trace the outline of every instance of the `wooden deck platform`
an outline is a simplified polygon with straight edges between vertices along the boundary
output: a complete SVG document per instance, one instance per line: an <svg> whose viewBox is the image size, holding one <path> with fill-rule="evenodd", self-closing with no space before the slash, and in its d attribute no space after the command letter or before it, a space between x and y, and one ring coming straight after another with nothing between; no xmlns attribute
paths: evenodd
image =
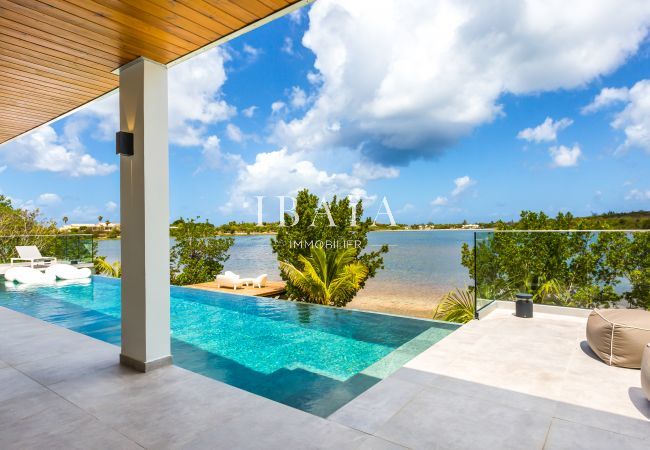
<svg viewBox="0 0 650 450"><path fill-rule="evenodd" d="M222 292L232 294L249 296L272 297L276 297L285 293L285 283L281 281L269 281L265 287L259 288L251 286L247 286L242 288L232 289L233 288L217 287L217 282L208 282L185 286L191 288Z"/></svg>

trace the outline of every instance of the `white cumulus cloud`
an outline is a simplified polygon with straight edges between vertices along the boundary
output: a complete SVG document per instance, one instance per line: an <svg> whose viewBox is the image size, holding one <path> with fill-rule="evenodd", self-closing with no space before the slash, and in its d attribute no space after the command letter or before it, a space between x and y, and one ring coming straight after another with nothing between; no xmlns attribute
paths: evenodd
<svg viewBox="0 0 650 450"><path fill-rule="evenodd" d="M622 151L632 148L638 148L650 153L650 79L645 79L637 82L630 88L625 87L615 88L603 88L591 103L582 109L582 113L592 113L613 105L622 105L623 109L615 112L611 126L615 129L620 130L625 134L626 140L616 151Z"/></svg>
<svg viewBox="0 0 650 450"><path fill-rule="evenodd" d="M300 24L302 21L303 14L302 13L302 9L298 9L288 14L288 17L290 21L296 24Z"/></svg>
<svg viewBox="0 0 650 450"><path fill-rule="evenodd" d="M459 202L462 194L477 183L474 179L467 175L453 179L454 187L450 192L449 196L437 196L434 200L430 202L431 206L437 207L434 209L439 211L440 207L445 206Z"/></svg>
<svg viewBox="0 0 650 450"><path fill-rule="evenodd" d="M633 189L628 192L628 193L625 198L626 200L645 201L650 201L650 189L643 190L639 189Z"/></svg>
<svg viewBox="0 0 650 450"><path fill-rule="evenodd" d="M203 143L207 125L227 120L236 114L236 109L230 105L222 98L221 89L227 79L224 64L228 57L227 53L222 49L217 47L169 69L169 136L170 142L187 146L197 146Z"/></svg>
<svg viewBox="0 0 650 450"><path fill-rule="evenodd" d="M526 141L539 143L542 142L548 142L557 140L557 133L562 130L570 126L573 122L570 118L565 118L555 121L551 118L547 117L542 124L532 128L526 128L518 133L517 137Z"/></svg>
<svg viewBox="0 0 650 450"><path fill-rule="evenodd" d="M242 110L242 114L246 117L248 118L252 118L254 116L255 112L258 107L255 105L253 105L249 107Z"/></svg>
<svg viewBox="0 0 650 450"><path fill-rule="evenodd" d="M629 90L627 102L624 109L615 115L612 125L615 129L622 130L627 138L619 150L625 150L631 148L638 148L650 153L650 79L646 79L638 82Z"/></svg>
<svg viewBox="0 0 650 450"><path fill-rule="evenodd" d="M39 195L37 199L37 204L46 206L50 206L61 202L61 200L62 200L60 196L54 193L44 193Z"/></svg>
<svg viewBox="0 0 650 450"><path fill-rule="evenodd" d="M476 181L471 179L468 175L459 177L454 180L455 187L451 193L454 197L458 196L476 183Z"/></svg>
<svg viewBox="0 0 650 450"><path fill-rule="evenodd" d="M368 161L365 161L354 164L352 173L356 177L365 180L390 179L399 177L400 172L398 168L379 165Z"/></svg>
<svg viewBox="0 0 650 450"><path fill-rule="evenodd" d="M231 188L228 203L221 208L225 213L234 210L248 210L256 205L256 196L263 195L268 197L284 195L295 196L299 190L306 188L320 196L330 197L334 195L345 196L351 195L355 198L362 198L367 204L373 202L377 197L367 193L364 187L367 181L382 178L394 178L400 173L395 169L372 165L364 166L359 164L355 165L351 173L341 172L330 172L319 168L311 161L307 159L307 155L300 152L290 152L285 148L275 151L265 152L257 154L254 162L240 165L235 185Z"/></svg>
<svg viewBox="0 0 650 450"><path fill-rule="evenodd" d="M0 146L0 157L6 165L25 171L46 171L65 174L76 177L81 176L107 175L117 170L117 166L113 164L102 163L89 154L85 152L75 136L69 136L70 128L66 129L63 135L59 135L53 127L47 125L39 128L25 136Z"/></svg>
<svg viewBox="0 0 650 450"><path fill-rule="evenodd" d="M224 152L222 151L220 139L216 136L210 135L204 142L202 147L203 167L210 169L218 169L223 170L236 168L242 165L243 163L240 156L235 154Z"/></svg>
<svg viewBox="0 0 650 450"><path fill-rule="evenodd" d="M516 95L579 87L599 76L613 71L635 52L647 33L650 20L650 2L643 0L562 1L558 0L502 0L496 9L493 3L470 0L376 0L369 11L365 2L342 0L318 0L309 11L309 28L301 43L315 53L315 67L321 80L314 104L303 116L289 121L278 120L273 140L294 150L315 150L333 146L362 147L365 154L380 162L405 162L413 158L434 155L464 136L477 126L491 121L503 114L499 99L505 92ZM333 122L341 125L332 130Z"/></svg>
<svg viewBox="0 0 650 450"><path fill-rule="evenodd" d="M276 101L271 104L271 110L273 114L278 113L285 109L286 108L286 104L284 102L280 101Z"/></svg>
<svg viewBox="0 0 650 450"><path fill-rule="evenodd" d="M582 152L579 146L577 144L570 148L566 146L562 145L558 146L554 146L549 149L549 152L552 159L552 163L553 167L557 167L561 168L568 167L572 167L577 165L579 160L582 156Z"/></svg>
<svg viewBox="0 0 650 450"><path fill-rule="evenodd" d="M449 201L447 197L443 196L437 196L431 203L432 206L442 206L447 205Z"/></svg>
<svg viewBox="0 0 650 450"><path fill-rule="evenodd" d="M170 143L186 146L201 146L206 137L207 126L222 121L226 121L236 114L236 108L228 104L222 97L221 89L227 78L224 65L229 58L228 53L221 48L217 47L169 69L168 74L168 107L169 137ZM119 95L113 95L91 104L71 120L78 120L87 117L99 118L97 128L99 132L97 137L106 140L112 140L119 129Z"/></svg>
<svg viewBox="0 0 650 450"><path fill-rule="evenodd" d="M244 139L244 134L241 129L237 126L231 123L227 125L226 130L226 134L229 139L234 142L241 143Z"/></svg>
<svg viewBox="0 0 650 450"><path fill-rule="evenodd" d="M118 169L115 164L101 163L85 151L82 141L82 133L94 119L94 138L112 141L119 128L119 95L110 95L91 104L65 121L64 134L60 135L50 126L44 126L21 138L0 147L0 160L9 166L28 171L46 171L64 173L73 176L105 175ZM236 114L236 109L222 98L221 89L227 78L224 66L229 57L226 51L221 48L214 48L168 70L169 119L169 139L171 143L183 146L203 146L207 138L206 134L208 125L227 120ZM249 46L246 51L249 55L257 49ZM254 112L256 107L250 107L250 117Z"/></svg>
<svg viewBox="0 0 650 450"><path fill-rule="evenodd" d="M105 204L105 208L106 212L110 213L115 212L118 208L119 205L115 202L113 201L109 201Z"/></svg>
<svg viewBox="0 0 650 450"><path fill-rule="evenodd" d="M581 111L584 114L589 114L600 110L614 104L627 101L629 97L629 90L626 88L603 88L590 104L582 108Z"/></svg>
<svg viewBox="0 0 650 450"><path fill-rule="evenodd" d="M293 40L289 37L285 37L283 45L280 50L290 55L294 55L294 47Z"/></svg>
<svg viewBox="0 0 650 450"><path fill-rule="evenodd" d="M257 59L262 52L262 50L258 48L252 46L248 44L244 44L243 48L243 52L247 55L250 61L253 61Z"/></svg>
<svg viewBox="0 0 650 450"><path fill-rule="evenodd" d="M297 86L293 86L291 90L290 97L290 103L293 108L302 108L306 105L308 100L306 92L301 88Z"/></svg>

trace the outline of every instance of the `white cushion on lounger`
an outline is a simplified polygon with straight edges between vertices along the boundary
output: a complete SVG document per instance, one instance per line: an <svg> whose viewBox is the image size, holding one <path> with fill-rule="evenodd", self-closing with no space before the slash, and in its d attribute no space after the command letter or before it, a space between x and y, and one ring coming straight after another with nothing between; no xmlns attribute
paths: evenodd
<svg viewBox="0 0 650 450"><path fill-rule="evenodd" d="M17 276L22 273L26 273L35 270L30 267L13 267L8 269L5 273L5 280L11 282L15 281Z"/></svg>
<svg viewBox="0 0 650 450"><path fill-rule="evenodd" d="M88 278L91 276L91 270L88 268L84 268L78 269L71 265L65 264L55 264L47 268L45 272L54 276L58 279L65 280L74 280Z"/></svg>
<svg viewBox="0 0 650 450"><path fill-rule="evenodd" d="M29 271L22 271L17 274L14 278L18 283L25 284L52 284L56 281L56 277L54 275L41 272L40 270L34 269L29 268Z"/></svg>

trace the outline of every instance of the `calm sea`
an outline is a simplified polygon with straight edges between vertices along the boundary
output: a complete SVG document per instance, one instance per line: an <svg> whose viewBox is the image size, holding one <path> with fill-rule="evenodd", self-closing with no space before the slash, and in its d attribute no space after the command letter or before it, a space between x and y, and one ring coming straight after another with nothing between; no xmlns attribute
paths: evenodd
<svg viewBox="0 0 650 450"><path fill-rule="evenodd" d="M384 257L385 269L380 271L376 277L368 282L365 289L358 294L359 298L401 298L433 300L445 292L456 287L463 288L470 283L467 271L461 264L461 244L473 242L473 231L441 231L372 232L368 235L370 248L377 248L383 244L389 244L390 252ZM271 251L269 234L259 236L236 236L234 245L230 251L230 258L225 265L225 269L247 277L267 273L271 279L280 280L275 254ZM120 259L120 240L101 240L99 244L98 254L106 256L108 261L115 261Z"/></svg>

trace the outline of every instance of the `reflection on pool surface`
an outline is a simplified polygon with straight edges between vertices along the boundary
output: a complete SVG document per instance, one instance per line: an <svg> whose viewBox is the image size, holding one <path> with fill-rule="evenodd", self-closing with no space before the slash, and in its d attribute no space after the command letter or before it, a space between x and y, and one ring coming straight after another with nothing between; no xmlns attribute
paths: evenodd
<svg viewBox="0 0 650 450"><path fill-rule="evenodd" d="M204 291L189 288L171 287L172 352L175 364L259 395L323 417L328 415L404 364L408 360L453 331L458 326L437 322L331 308L314 305ZM120 280L94 276L92 282L33 287L8 284L0 286L0 305L70 329L116 345L120 344Z"/></svg>

